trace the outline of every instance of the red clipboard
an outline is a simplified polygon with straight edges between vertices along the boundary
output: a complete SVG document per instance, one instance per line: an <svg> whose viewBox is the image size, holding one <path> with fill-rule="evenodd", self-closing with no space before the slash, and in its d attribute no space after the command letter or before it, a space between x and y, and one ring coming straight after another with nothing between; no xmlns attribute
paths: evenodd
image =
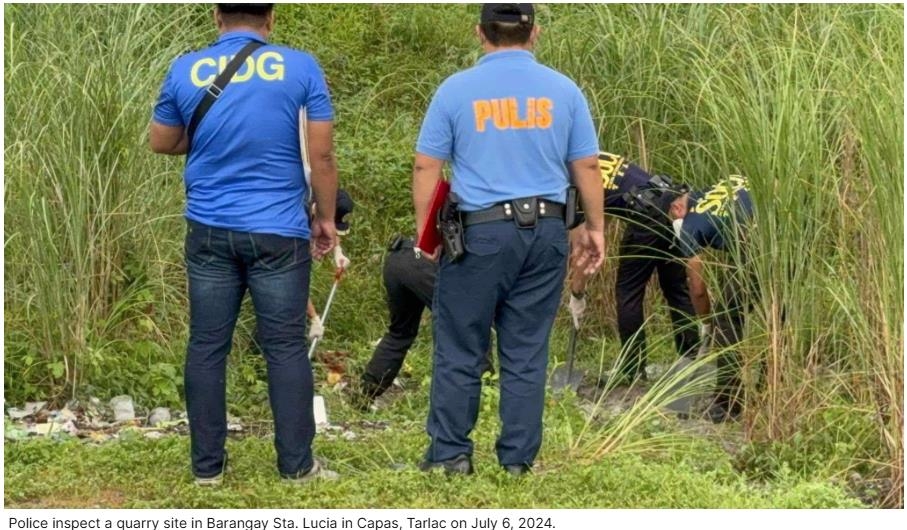
<svg viewBox="0 0 907 530"><path fill-rule="evenodd" d="M437 221L438 213L442 207L450 191L450 184L447 180L441 179L436 186L425 222L420 231L421 235L415 246L416 253L433 254L442 241L441 235L438 230Z"/></svg>

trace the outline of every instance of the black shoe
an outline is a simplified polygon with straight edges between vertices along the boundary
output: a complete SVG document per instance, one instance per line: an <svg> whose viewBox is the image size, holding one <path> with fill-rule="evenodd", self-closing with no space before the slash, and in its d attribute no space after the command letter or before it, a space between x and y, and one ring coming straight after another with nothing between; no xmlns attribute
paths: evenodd
<svg viewBox="0 0 907 530"><path fill-rule="evenodd" d="M742 407L736 403L729 404L716 401L711 404L705 413L711 421L716 424L739 420L742 414Z"/></svg>
<svg viewBox="0 0 907 530"><path fill-rule="evenodd" d="M439 469L444 469L445 473L449 475L456 474L469 475L473 473L473 467L470 456L462 454L453 459L437 462L431 462L427 460L423 460L419 465L419 469L424 472L430 472Z"/></svg>
<svg viewBox="0 0 907 530"><path fill-rule="evenodd" d="M602 389L607 388L627 387L632 386L638 383L647 381L647 375L645 371L641 371L634 374L620 373L615 372L611 374L606 374L600 377L597 383L597 387Z"/></svg>
<svg viewBox="0 0 907 530"><path fill-rule="evenodd" d="M348 401L351 407L360 412L372 412L376 397L384 391L378 390L377 386L367 381L363 380L357 384L353 384L349 386Z"/></svg>
<svg viewBox="0 0 907 530"><path fill-rule="evenodd" d="M503 467L506 472L510 475L515 477L530 474L532 469L531 465L527 464L513 464L509 465L504 465Z"/></svg>

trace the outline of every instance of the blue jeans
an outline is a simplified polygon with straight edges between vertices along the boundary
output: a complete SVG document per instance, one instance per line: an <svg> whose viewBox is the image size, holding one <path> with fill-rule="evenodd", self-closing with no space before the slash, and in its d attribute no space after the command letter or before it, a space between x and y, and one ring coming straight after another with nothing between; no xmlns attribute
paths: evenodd
<svg viewBox="0 0 907 530"><path fill-rule="evenodd" d="M226 363L243 295L249 289L255 310L259 342L268 366L269 399L274 419L278 471L283 475L290 476L307 472L313 465L311 445L315 432L313 412L313 375L306 348L306 310L311 262L308 240L265 234L239 232L215 228L189 220L185 246L190 308L190 333L185 366L185 388L190 430L192 470L196 477L210 477L219 474L225 465L226 415Z"/></svg>
<svg viewBox="0 0 907 530"><path fill-rule="evenodd" d="M443 257L434 294L433 318L435 343L429 415L426 429L432 440L425 456L428 462L440 462L473 453L473 444L469 436L477 420L481 390L481 373L490 339L490 329L493 323L497 333L500 374L500 396L499 415L503 427L495 445L500 465L531 465L540 449L550 331L559 305L566 270L567 238L563 220L541 218L534 228L519 228L510 220L468 226L465 233L466 255L454 264Z"/></svg>

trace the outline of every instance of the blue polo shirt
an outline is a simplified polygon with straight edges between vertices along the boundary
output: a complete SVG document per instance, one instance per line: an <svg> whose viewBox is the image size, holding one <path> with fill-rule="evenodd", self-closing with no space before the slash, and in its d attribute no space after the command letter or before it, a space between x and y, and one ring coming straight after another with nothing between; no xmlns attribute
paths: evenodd
<svg viewBox="0 0 907 530"><path fill-rule="evenodd" d="M531 52L520 50L507 50L485 54L474 67L454 74L444 81L435 93L423 122L416 147L418 153L450 162L452 170L451 187L460 198L463 211L480 210L506 200L534 196L565 203L568 183L568 164L578 159L598 155L598 144L596 131L585 97L573 81L556 71L538 63Z"/></svg>
<svg viewBox="0 0 907 530"><path fill-rule="evenodd" d="M732 245L744 234L753 216L753 207L745 178L737 176L732 176L704 192L691 192L689 210L683 219L682 227L679 239L680 249L685 258L697 255L705 248L713 248L719 250L730 250Z"/></svg>
<svg viewBox="0 0 907 530"><path fill-rule="evenodd" d="M307 191L300 145L300 111L304 108L309 121L332 121L333 113L330 97L322 71L313 56L300 51L268 44L256 50L241 68L198 126L186 164L184 176L187 197L186 218L208 225L236 231L277 234L289 237L310 238L309 224L304 202ZM265 41L256 32L226 32L209 48L181 56L174 61L167 76L154 109L153 120L163 125L188 127L191 118L206 89L234 55L251 40Z"/></svg>

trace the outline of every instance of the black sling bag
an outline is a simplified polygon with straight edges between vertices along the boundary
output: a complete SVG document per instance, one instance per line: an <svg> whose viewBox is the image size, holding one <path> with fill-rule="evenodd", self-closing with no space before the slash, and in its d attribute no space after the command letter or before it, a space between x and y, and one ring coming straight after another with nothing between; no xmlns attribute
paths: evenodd
<svg viewBox="0 0 907 530"><path fill-rule="evenodd" d="M219 74L212 84L207 87L205 95L195 109L187 130L188 145L187 148L187 155L191 151L194 134L198 126L212 105L216 102L241 66L252 53L265 44L254 40L243 47L226 66L224 70Z"/></svg>

